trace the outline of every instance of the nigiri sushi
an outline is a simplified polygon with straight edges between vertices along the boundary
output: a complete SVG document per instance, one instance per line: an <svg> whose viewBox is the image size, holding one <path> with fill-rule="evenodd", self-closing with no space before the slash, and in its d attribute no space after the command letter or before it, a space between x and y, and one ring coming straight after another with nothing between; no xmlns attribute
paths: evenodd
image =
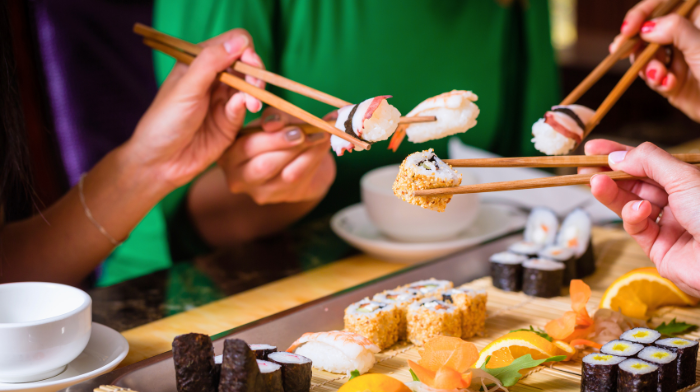
<svg viewBox="0 0 700 392"><path fill-rule="evenodd" d="M291 345L287 351L298 354L310 359L313 367L333 373L346 374L354 370L358 370L362 374L366 373L376 362L374 354L379 352L380 348L365 337L354 333L341 331L328 331L330 332L306 333Z"/></svg>
<svg viewBox="0 0 700 392"><path fill-rule="evenodd" d="M388 103L387 98L391 98L391 96L380 96L368 99L358 104L345 106L339 109L335 127L354 137L357 137L368 142L372 143L388 139L395 131L398 126L401 114L395 107ZM334 135L331 138L331 146L338 156L342 156L345 151L352 151L356 148L354 144Z"/></svg>
<svg viewBox="0 0 700 392"><path fill-rule="evenodd" d="M439 212L444 212L446 205L451 201L452 195L430 196L414 196L413 191L419 190L457 186L461 184L462 176L443 161L434 153L432 149L426 151L417 152L410 155L404 160L400 167L398 175L393 185L393 191L396 196L409 203Z"/></svg>
<svg viewBox="0 0 700 392"><path fill-rule="evenodd" d="M579 105L567 105L563 106L554 106L551 111L546 112L544 118L540 119L533 125L532 130L533 137L532 141L535 145L535 148L541 152L548 155L561 155L569 153L572 150L582 141L586 126L595 113L592 109Z"/></svg>

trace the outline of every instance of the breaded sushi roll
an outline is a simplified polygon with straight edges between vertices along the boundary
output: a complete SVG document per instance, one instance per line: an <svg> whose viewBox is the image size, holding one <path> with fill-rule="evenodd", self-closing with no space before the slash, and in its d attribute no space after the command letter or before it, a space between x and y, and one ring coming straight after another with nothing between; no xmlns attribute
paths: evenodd
<svg viewBox="0 0 700 392"><path fill-rule="evenodd" d="M545 207L537 207L533 209L528 217L524 233L524 240L528 242L539 244L545 246L552 245L556 242L557 231L559 227L559 221L554 211Z"/></svg>
<svg viewBox="0 0 700 392"><path fill-rule="evenodd" d="M617 387L617 391L632 392L656 392L658 385L658 374L659 370L658 366L636 358L625 360L619 364Z"/></svg>
<svg viewBox="0 0 700 392"><path fill-rule="evenodd" d="M659 367L658 378L658 392L673 392L677 390L677 354L670 351L653 346L648 346L638 353L638 358L655 365Z"/></svg>
<svg viewBox="0 0 700 392"><path fill-rule="evenodd" d="M335 125L336 128L350 135L371 143L388 139L395 131L398 126L401 114L395 107L388 103L387 98L391 98L391 96L380 96L368 99L358 104L346 106L338 109L338 116ZM352 151L356 148L354 144L334 135L331 138L331 146L338 156L342 156L345 151Z"/></svg>
<svg viewBox="0 0 700 392"><path fill-rule="evenodd" d="M459 287L448 291L442 294L444 302L453 304L458 309L461 314L461 339L467 339L479 334L483 333L485 325L487 301L487 294L485 290L476 290L463 287Z"/></svg>
<svg viewBox="0 0 700 392"><path fill-rule="evenodd" d="M409 305L407 317L407 337L409 341L416 345L421 346L428 340L433 337L440 335L456 337L461 337L461 314L456 307L443 301L432 298L426 298Z"/></svg>
<svg viewBox="0 0 700 392"><path fill-rule="evenodd" d="M627 358L606 354L594 353L586 355L582 360L581 392L617 392L617 387L618 365Z"/></svg>
<svg viewBox="0 0 700 392"><path fill-rule="evenodd" d="M535 148L546 155L561 155L569 153L572 150L582 141L587 124L593 116L595 112L589 108L579 105L567 105L563 106L554 106L551 111L546 112L545 117L539 120L533 125L532 130L533 137L532 141L535 145Z"/></svg>
<svg viewBox="0 0 700 392"><path fill-rule="evenodd" d="M449 165L436 156L432 149L424 151L413 153L406 158L401 165L398 175L393 185L393 191L396 196L409 203L428 209L440 212L444 211L447 204L451 201L452 195L422 196L414 196L413 192L417 190L451 187L460 185L463 177Z"/></svg>
<svg viewBox="0 0 700 392"><path fill-rule="evenodd" d="M699 345L698 341L679 338L658 339L654 344L658 347L668 350L677 354L677 389L683 389L696 383L696 374L698 351Z"/></svg>
<svg viewBox="0 0 700 392"><path fill-rule="evenodd" d="M352 332L365 337L382 349L388 348L398 341L399 326L400 318L400 312L396 306L392 304L365 299L351 305L345 309L344 324L347 331Z"/></svg>
<svg viewBox="0 0 700 392"><path fill-rule="evenodd" d="M529 258L524 255L511 252L500 252L489 257L492 282L493 286L502 290L510 292L514 292L521 291L522 287L523 268L522 264Z"/></svg>
<svg viewBox="0 0 700 392"><path fill-rule="evenodd" d="M596 268L591 239L592 221L588 213L581 209L574 209L564 220L559 231L556 243L560 246L564 246L573 249L575 254L577 267L577 278L582 278L590 275L594 273Z"/></svg>
<svg viewBox="0 0 700 392"><path fill-rule="evenodd" d="M394 304L398 310L399 314L398 333L398 340L402 341L406 340L407 334L407 318L408 306L412 303L419 300L423 297L417 290L398 289L396 290L389 290L375 295L371 300L384 303Z"/></svg>
<svg viewBox="0 0 700 392"><path fill-rule="evenodd" d="M446 280L440 280L432 278L431 279L419 281L409 284L401 288L421 293L422 297L429 297L438 296L454 287L453 282Z"/></svg>
<svg viewBox="0 0 700 392"><path fill-rule="evenodd" d="M439 139L456 134L465 132L477 124L476 120L480 112L479 108L475 103L479 97L470 91L454 90L427 99L422 102L406 115L406 117L421 116L436 116L436 121L409 124L406 130L409 142L418 143Z"/></svg>

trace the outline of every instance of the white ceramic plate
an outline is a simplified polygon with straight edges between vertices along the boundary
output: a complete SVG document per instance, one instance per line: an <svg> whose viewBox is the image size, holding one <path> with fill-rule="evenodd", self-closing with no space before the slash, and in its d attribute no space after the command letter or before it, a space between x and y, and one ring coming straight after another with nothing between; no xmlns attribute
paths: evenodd
<svg viewBox="0 0 700 392"><path fill-rule="evenodd" d="M455 238L446 241L417 243L418 242L400 242L382 234L370 220L364 205L360 203L348 207L335 214L331 220L331 227L336 234L355 247L371 255L388 261L415 264L441 257L497 237L506 233L523 228L526 220L527 216L513 207L489 204L482 205L476 219L470 228L461 233ZM416 228L416 230L429 230L429 228Z"/></svg>
<svg viewBox="0 0 700 392"><path fill-rule="evenodd" d="M90 339L85 349L77 358L67 365L66 370L60 374L51 378L40 381L24 383L0 383L0 391L11 391L54 392L72 385L98 376L114 369L125 357L129 350L128 342L120 333L106 326L93 322Z"/></svg>

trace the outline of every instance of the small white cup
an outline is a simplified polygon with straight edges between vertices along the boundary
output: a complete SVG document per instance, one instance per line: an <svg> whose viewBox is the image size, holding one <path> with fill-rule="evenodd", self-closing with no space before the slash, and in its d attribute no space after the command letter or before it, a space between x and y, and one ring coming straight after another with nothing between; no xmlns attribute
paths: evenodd
<svg viewBox="0 0 700 392"><path fill-rule="evenodd" d="M37 381L52 377L64 371L66 365L72 361L85 349L91 335L91 299L88 294L74 287L59 284L35 282L0 284L0 382L26 382Z"/></svg>
<svg viewBox="0 0 700 392"><path fill-rule="evenodd" d="M438 212L422 208L403 201L393 194L392 186L399 171L399 165L392 165L375 169L365 174L361 179L361 197L370 218L381 232L397 240L407 242L434 242L452 239L471 226L477 216L479 208L479 197L475 194L455 195L449 203L445 212ZM460 169L455 169L462 174L462 185L468 185L477 183L478 179L472 171Z"/></svg>

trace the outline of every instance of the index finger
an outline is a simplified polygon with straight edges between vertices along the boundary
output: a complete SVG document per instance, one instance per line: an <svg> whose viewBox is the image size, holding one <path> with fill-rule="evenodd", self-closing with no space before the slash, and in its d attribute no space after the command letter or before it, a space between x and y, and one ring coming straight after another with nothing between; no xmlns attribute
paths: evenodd
<svg viewBox="0 0 700 392"><path fill-rule="evenodd" d="M242 136L236 140L232 147L225 153L227 162L235 166L258 155L269 152L290 149L302 144L306 138L304 133L299 127L288 127L284 129L276 132L257 132Z"/></svg>
<svg viewBox="0 0 700 392"><path fill-rule="evenodd" d="M651 15L656 7L668 0L643 0L628 11L623 21L621 28L621 33L628 38L638 34L642 25Z"/></svg>

